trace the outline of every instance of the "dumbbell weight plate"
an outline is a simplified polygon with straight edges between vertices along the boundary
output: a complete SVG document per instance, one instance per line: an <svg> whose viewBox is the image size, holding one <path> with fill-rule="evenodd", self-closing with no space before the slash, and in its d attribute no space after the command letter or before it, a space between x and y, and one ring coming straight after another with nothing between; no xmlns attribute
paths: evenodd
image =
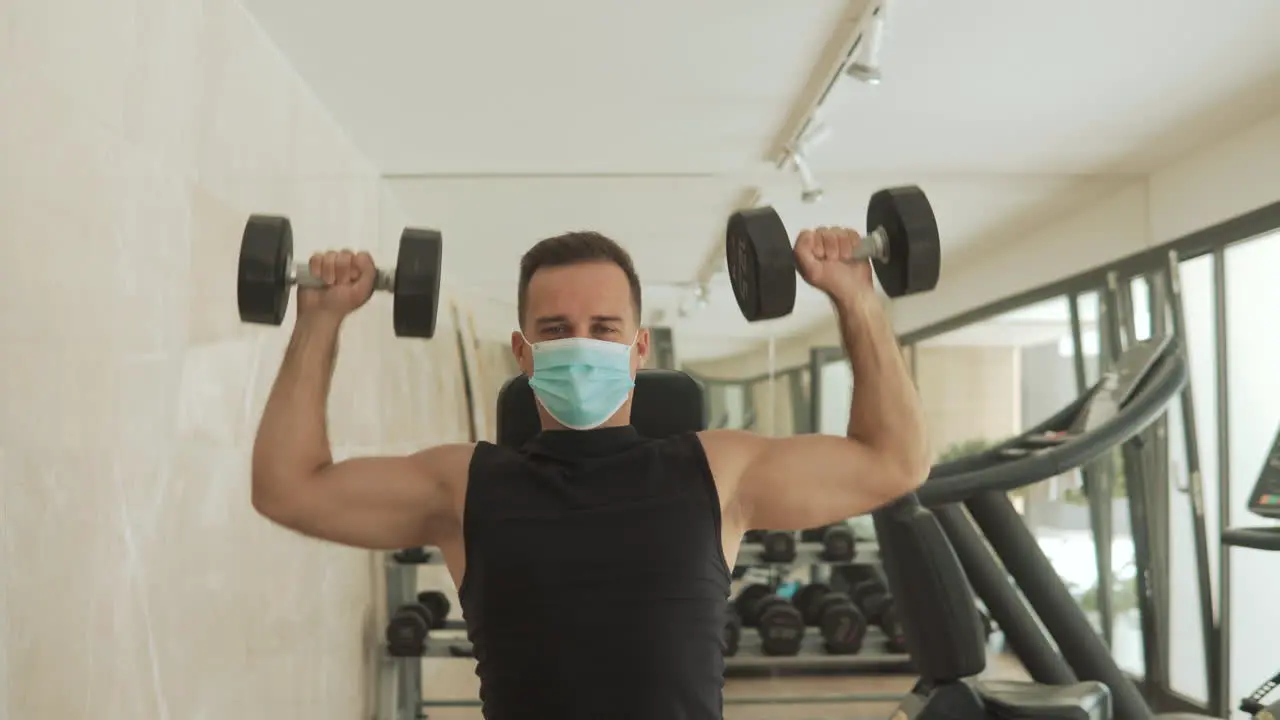
<svg viewBox="0 0 1280 720"><path fill-rule="evenodd" d="M745 627L753 627L757 624L758 614L756 614L756 607L761 600L773 594L773 590L762 584L752 584L743 589L734 600L734 607Z"/></svg>
<svg viewBox="0 0 1280 720"><path fill-rule="evenodd" d="M428 607L418 602L412 602L401 606L397 611L397 615L402 614L410 614L419 617L425 624L428 629L437 627L437 623L436 618Z"/></svg>
<svg viewBox="0 0 1280 720"><path fill-rule="evenodd" d="M904 186L880 190L873 194L868 205L866 227L870 230L883 227L889 241L889 261L873 260L873 266L884 292L892 298L935 289L940 273L940 239L935 215L925 193L917 186Z"/></svg>
<svg viewBox="0 0 1280 720"><path fill-rule="evenodd" d="M828 654L841 655L855 654L860 651L867 628L867 620L847 596L840 593L830 593L819 601L817 610L821 631Z"/></svg>
<svg viewBox="0 0 1280 720"><path fill-rule="evenodd" d="M742 314L750 323L786 316L792 312L796 298L796 269L793 249L781 219L772 207L762 207L737 211L730 216L726 232L726 259L732 288Z"/></svg>
<svg viewBox="0 0 1280 720"><path fill-rule="evenodd" d="M290 220L282 216L251 215L245 226L240 249L237 277L237 301L241 322L281 326L286 315L289 299L288 275L293 253L293 243Z"/></svg>
<svg viewBox="0 0 1280 720"><path fill-rule="evenodd" d="M805 631L804 621L797 609L785 600L779 597L777 602L769 602L760 616L758 628L762 643L762 650L766 655L777 656L793 656L798 654Z"/></svg>
<svg viewBox="0 0 1280 720"><path fill-rule="evenodd" d="M810 583L799 590L793 598L793 603L801 613L807 626L817 625L819 617L817 613L818 602L831 591L829 586L823 583Z"/></svg>
<svg viewBox="0 0 1280 720"><path fill-rule="evenodd" d="M886 607L892 604L892 599L885 587L878 580L868 580L854 586L851 597L855 605L872 624L881 624L881 617Z"/></svg>
<svg viewBox="0 0 1280 720"><path fill-rule="evenodd" d="M388 653L395 657L409 657L421 655L425 651L425 647L429 626L426 619L419 613L405 611L402 607L392 617L388 623L385 636L388 646Z"/></svg>
<svg viewBox="0 0 1280 720"><path fill-rule="evenodd" d="M771 531L764 536L761 558L767 562L792 562L796 556L796 538L794 533L781 531Z"/></svg>
<svg viewBox="0 0 1280 720"><path fill-rule="evenodd" d="M442 271L442 237L440 233L432 230L407 228L402 233L395 270L393 320L395 334L400 337L431 338L435 332L439 307L440 284Z"/></svg>
<svg viewBox="0 0 1280 720"><path fill-rule="evenodd" d="M451 609L451 604L448 598L442 593L438 591L425 591L417 595L418 602L429 610L433 621L431 627L436 630L444 627L448 615Z"/></svg>
<svg viewBox="0 0 1280 720"><path fill-rule="evenodd" d="M853 560L856 554L856 542L852 531L848 526L836 525L826 529L822 539L823 545L822 558L827 561L834 562L847 562Z"/></svg>

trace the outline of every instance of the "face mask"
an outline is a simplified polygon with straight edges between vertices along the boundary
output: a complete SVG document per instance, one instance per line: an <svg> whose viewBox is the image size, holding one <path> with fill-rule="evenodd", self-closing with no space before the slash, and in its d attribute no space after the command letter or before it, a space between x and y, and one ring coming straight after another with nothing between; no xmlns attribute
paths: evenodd
<svg viewBox="0 0 1280 720"><path fill-rule="evenodd" d="M559 423L573 430L589 430L603 424L622 407L634 385L630 370L631 345L586 338L573 337L529 344L533 352L534 370L530 385L543 408Z"/></svg>

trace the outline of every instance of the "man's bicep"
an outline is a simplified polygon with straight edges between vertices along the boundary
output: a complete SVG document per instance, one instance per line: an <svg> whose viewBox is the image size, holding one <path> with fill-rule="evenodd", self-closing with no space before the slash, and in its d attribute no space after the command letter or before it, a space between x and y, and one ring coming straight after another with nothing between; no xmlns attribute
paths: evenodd
<svg viewBox="0 0 1280 720"><path fill-rule="evenodd" d="M279 519L281 523L307 535L348 545L370 549L387 550L438 543L443 536L456 529L461 508L459 497L470 456L470 445L438 446L413 456L352 458L327 466L308 484L306 493L295 501L289 517Z"/></svg>
<svg viewBox="0 0 1280 720"><path fill-rule="evenodd" d="M782 438L760 438L752 461L746 467L738 486L743 511L751 528L779 530L806 529L844 520L871 511L890 500L874 490L880 484L866 482L867 474L887 471L874 450L867 445L845 437L822 435L802 435Z"/></svg>

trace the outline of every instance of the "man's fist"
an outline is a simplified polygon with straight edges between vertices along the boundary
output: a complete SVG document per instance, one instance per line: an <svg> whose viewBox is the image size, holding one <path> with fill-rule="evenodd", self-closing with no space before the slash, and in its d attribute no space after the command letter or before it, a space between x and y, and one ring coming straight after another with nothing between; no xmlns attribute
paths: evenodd
<svg viewBox="0 0 1280 720"><path fill-rule="evenodd" d="M874 289L870 260L854 260L854 255L863 238L856 231L845 228L821 227L816 229L802 231L797 239L794 249L796 264L802 278L812 286L825 292L834 299L848 299L862 293L870 292Z"/></svg>
<svg viewBox="0 0 1280 720"><path fill-rule="evenodd" d="M372 294L377 273L371 256L366 252L354 253L348 250L314 254L309 260L310 273L327 284L325 288L298 288L298 306L300 314L317 312L344 316L364 305Z"/></svg>

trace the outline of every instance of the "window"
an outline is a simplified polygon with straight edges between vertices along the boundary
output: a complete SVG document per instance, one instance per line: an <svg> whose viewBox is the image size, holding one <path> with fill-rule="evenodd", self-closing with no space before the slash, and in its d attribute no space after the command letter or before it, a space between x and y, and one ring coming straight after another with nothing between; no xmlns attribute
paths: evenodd
<svg viewBox="0 0 1280 720"><path fill-rule="evenodd" d="M819 364L821 395L817 433L842 436L847 434L850 416L853 386L853 376L850 363L842 357Z"/></svg>
<svg viewBox="0 0 1280 720"><path fill-rule="evenodd" d="M1003 314L918 343L914 350L917 380L931 437L939 461L967 455L1038 425L1080 395L1069 299L1060 297ZM1079 472L1072 472L1011 494L1011 498L1061 577L1096 622L1097 561L1088 505L1082 490ZM1092 364L1092 375L1097 376L1097 295L1089 295L1077 307L1086 333L1082 343Z"/></svg>
<svg viewBox="0 0 1280 720"><path fill-rule="evenodd" d="M1203 629L1199 600L1199 583L1190 497L1184 490L1189 482L1181 402L1174 402L1168 415L1168 480L1170 485L1168 538L1169 618L1169 680L1170 690L1202 703L1208 703L1207 672L1220 673L1220 668L1206 668ZM1190 381L1197 429L1196 440L1205 499L1204 512L1208 536L1211 587L1216 587L1219 539L1218 521L1217 372L1216 332L1214 317L1214 257L1207 255L1180 264L1180 281L1185 325L1185 342L1190 365Z"/></svg>
<svg viewBox="0 0 1280 720"><path fill-rule="evenodd" d="M1280 338L1274 315L1280 306L1280 286L1275 277L1280 264L1280 232L1230 247L1225 252L1225 333L1227 357L1228 425L1229 492L1227 498L1231 525L1260 525L1266 521L1248 513L1245 506L1280 421ZM1275 593L1258 590L1276 576L1277 555L1254 550L1232 549L1230 583L1228 590L1231 682L1228 692L1231 699L1242 697L1276 671L1277 662L1274 640Z"/></svg>

